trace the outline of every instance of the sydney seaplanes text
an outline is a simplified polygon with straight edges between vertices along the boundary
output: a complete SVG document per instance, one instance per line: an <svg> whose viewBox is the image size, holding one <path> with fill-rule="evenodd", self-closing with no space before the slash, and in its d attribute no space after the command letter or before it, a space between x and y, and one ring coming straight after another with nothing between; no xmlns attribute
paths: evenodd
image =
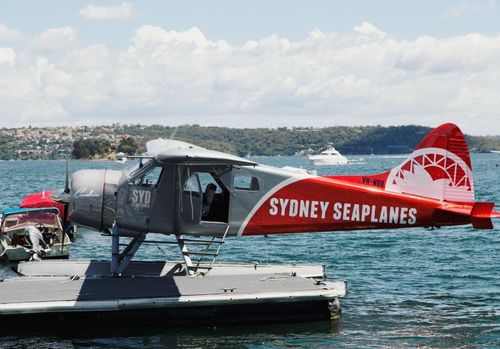
<svg viewBox="0 0 500 349"><path fill-rule="evenodd" d="M328 220L331 218L336 221L363 222L380 223L399 224L414 225L416 222L417 208L380 205L361 204L355 203L336 202L309 200L302 200L272 197L269 201L269 213L271 216L294 217L299 217Z"/></svg>

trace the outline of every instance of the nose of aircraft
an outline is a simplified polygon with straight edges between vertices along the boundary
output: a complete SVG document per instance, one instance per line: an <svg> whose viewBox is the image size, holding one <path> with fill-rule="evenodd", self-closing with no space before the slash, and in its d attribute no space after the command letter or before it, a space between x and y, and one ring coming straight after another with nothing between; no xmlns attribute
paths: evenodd
<svg viewBox="0 0 500 349"><path fill-rule="evenodd" d="M71 220L77 224L100 230L102 229L102 213L106 170L81 170L74 173L72 176L70 191Z"/></svg>
<svg viewBox="0 0 500 349"><path fill-rule="evenodd" d="M119 187L123 180L122 171L110 170L81 170L73 173L71 184L69 191L71 219L73 223L95 229L99 231L110 228L115 220L116 196Z"/></svg>

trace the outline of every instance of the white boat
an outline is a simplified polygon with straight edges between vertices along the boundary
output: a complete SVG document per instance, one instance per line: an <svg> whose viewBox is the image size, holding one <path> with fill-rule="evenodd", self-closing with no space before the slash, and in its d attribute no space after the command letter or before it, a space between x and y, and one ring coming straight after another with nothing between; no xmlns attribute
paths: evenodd
<svg viewBox="0 0 500 349"><path fill-rule="evenodd" d="M4 210L2 213L2 220L0 228L0 257L6 258L11 262L26 261L47 258L68 258L71 243L69 237L63 231L58 209L54 207L49 208L24 208Z"/></svg>
<svg viewBox="0 0 500 349"><path fill-rule="evenodd" d="M319 154L313 155L309 155L308 158L311 161L316 165L339 165L348 164L348 159L340 154L334 147L330 145L323 151Z"/></svg>
<svg viewBox="0 0 500 349"><path fill-rule="evenodd" d="M124 152L119 152L116 156L115 161L119 163L125 163L127 160L126 154L122 153Z"/></svg>

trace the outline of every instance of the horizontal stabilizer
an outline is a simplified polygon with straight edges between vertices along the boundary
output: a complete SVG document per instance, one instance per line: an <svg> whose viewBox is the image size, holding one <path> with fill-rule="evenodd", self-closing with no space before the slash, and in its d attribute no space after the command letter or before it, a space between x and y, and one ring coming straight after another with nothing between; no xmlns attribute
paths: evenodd
<svg viewBox="0 0 500 349"><path fill-rule="evenodd" d="M439 208L440 210L466 216L470 216L473 228L478 229L493 229L492 218L500 218L500 212L493 211L494 206L494 202L476 202L472 205L458 206L444 205Z"/></svg>
<svg viewBox="0 0 500 349"><path fill-rule="evenodd" d="M494 202L475 202L472 208L471 212L471 216L474 218L490 218L493 211L494 206Z"/></svg>
<svg viewBox="0 0 500 349"><path fill-rule="evenodd" d="M472 217L471 220L472 225L474 229L493 229L493 227L492 220L489 218L480 218Z"/></svg>

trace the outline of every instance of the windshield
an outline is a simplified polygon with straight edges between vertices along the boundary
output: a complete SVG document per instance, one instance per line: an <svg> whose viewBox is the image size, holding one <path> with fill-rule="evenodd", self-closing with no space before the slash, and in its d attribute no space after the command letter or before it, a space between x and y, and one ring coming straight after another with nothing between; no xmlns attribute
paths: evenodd
<svg viewBox="0 0 500 349"><path fill-rule="evenodd" d="M125 176L129 179L133 178L134 177L138 174L142 172L142 170L150 166L153 162L151 158L138 158L128 163L130 164L125 167L124 172Z"/></svg>

